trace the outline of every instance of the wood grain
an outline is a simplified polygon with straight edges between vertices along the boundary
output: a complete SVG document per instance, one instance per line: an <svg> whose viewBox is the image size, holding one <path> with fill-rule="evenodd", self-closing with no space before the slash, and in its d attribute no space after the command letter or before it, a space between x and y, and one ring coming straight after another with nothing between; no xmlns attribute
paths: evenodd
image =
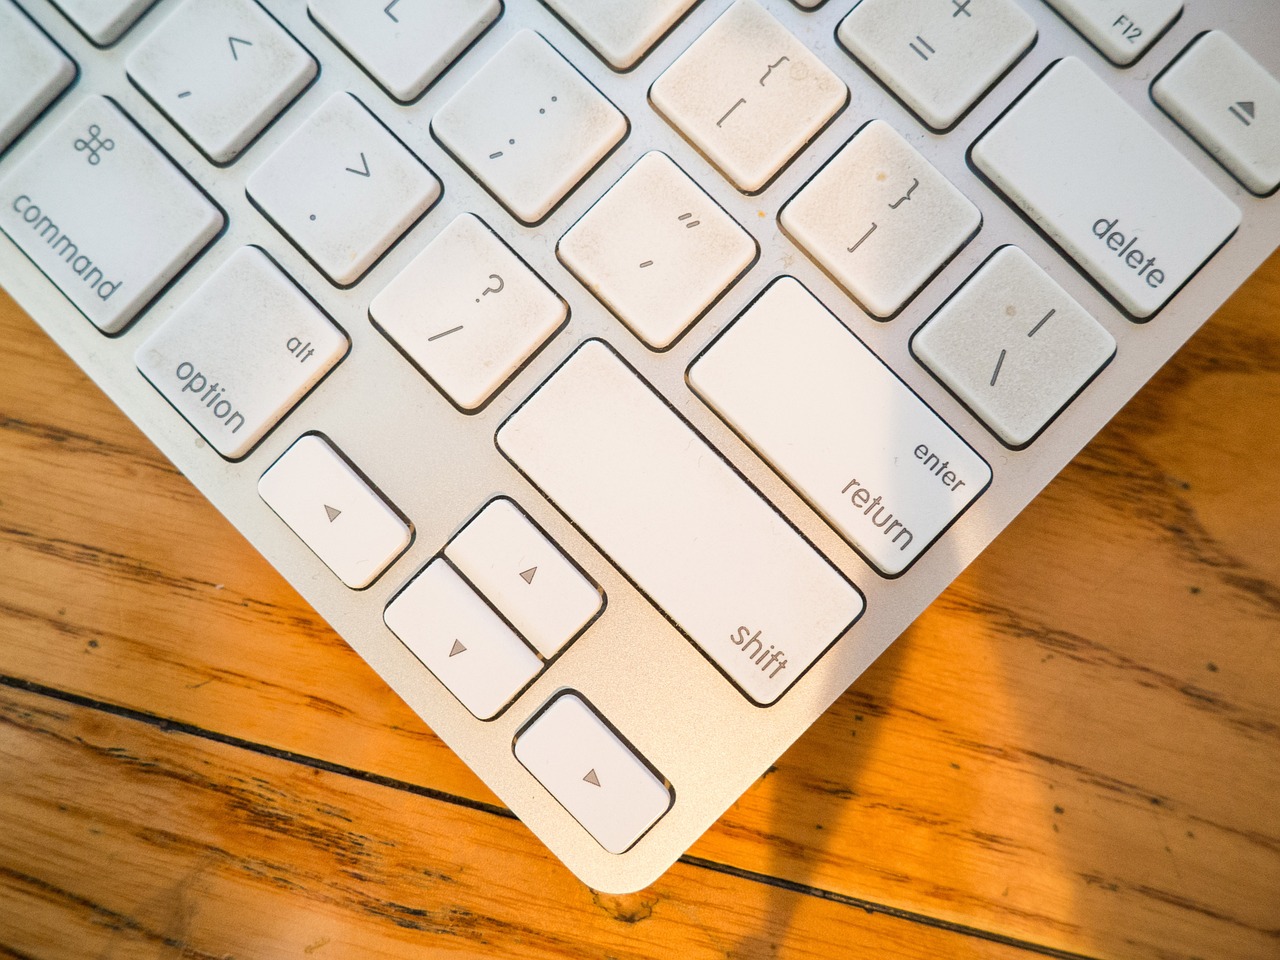
<svg viewBox="0 0 1280 960"><path fill-rule="evenodd" d="M1011 949L934 923L953 924L1037 948L1108 957L1280 958L1280 512L1275 503L1280 384L1280 256L1275 257L967 572L654 889L685 905L619 941L574 906L539 950L670 957L674 945L731 956L856 954L880 956L964 956ZM216 886L223 924L266 938L252 945L236 930L196 925L211 956L297 952L307 916L338 910L348 944L394 953L411 943L478 951L466 930L483 921L489 954L530 955L517 907L587 904L591 896L513 822L485 808L495 799L13 306L4 303L0 328L0 673L42 692L7 691L15 710L47 718L8 726L0 745L4 823L0 945L31 956L154 955L168 949L165 926ZM399 939L323 891L343 882L320 842L291 847L285 861L311 877L301 890L258 883L225 862L202 868L201 851L225 833L246 858L271 856L275 839L227 796L249 768L310 809L340 805L374 846L423 850L469 877L459 931ZM150 779L112 755L141 756L165 769L166 802L185 813L151 835ZM908 914L888 935L859 925L861 901ZM117 826L92 854L76 852L99 815ZM419 878L379 872L362 892ZM193 725L187 734L161 734L148 717ZM150 898L169 905L140 920L135 906ZM112 716L93 702L138 711L140 720ZM666 950L643 930L662 928ZM186 901L173 891L196 876ZM185 777L204 769L212 786Z"/></svg>
<svg viewBox="0 0 1280 960"><path fill-rule="evenodd" d="M597 894L573 880L527 831L500 817L51 699L0 687L0 742L10 783L0 821L0 891L9 915L0 925L12 952L44 957L390 957L407 955L522 958L686 956L692 958L775 954L794 928L805 932L789 956L1012 958L1024 955L1018 949L688 865L679 865L642 894L620 897ZM30 858L33 843L44 853Z"/></svg>

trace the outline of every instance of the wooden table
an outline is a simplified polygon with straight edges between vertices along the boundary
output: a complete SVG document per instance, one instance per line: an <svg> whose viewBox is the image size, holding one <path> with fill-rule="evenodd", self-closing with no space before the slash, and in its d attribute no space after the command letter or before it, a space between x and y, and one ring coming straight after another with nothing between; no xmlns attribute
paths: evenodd
<svg viewBox="0 0 1280 960"><path fill-rule="evenodd" d="M24 957L774 957L1023 957L1280 958L1280 255L1276 256L900 640L669 873L642 894L598 895L570 876L6 297L0 299L0 923L0 956Z"/></svg>

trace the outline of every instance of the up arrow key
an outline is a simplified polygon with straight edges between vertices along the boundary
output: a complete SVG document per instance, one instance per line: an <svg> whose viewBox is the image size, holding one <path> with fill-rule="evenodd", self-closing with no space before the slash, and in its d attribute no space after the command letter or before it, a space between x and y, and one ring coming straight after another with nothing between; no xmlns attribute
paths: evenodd
<svg viewBox="0 0 1280 960"><path fill-rule="evenodd" d="M238 43L248 46L253 46L253 42L232 36L228 38L229 46L234 60L238 61L238 53L235 44Z"/></svg>

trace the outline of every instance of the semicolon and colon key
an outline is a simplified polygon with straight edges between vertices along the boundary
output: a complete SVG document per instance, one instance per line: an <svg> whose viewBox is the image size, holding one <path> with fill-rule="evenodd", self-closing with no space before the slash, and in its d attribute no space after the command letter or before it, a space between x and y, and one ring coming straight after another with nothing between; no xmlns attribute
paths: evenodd
<svg viewBox="0 0 1280 960"><path fill-rule="evenodd" d="M544 38L530 30L520 30L439 109L430 122L433 134L519 221L531 225L541 222L625 137L628 127L626 117Z"/></svg>

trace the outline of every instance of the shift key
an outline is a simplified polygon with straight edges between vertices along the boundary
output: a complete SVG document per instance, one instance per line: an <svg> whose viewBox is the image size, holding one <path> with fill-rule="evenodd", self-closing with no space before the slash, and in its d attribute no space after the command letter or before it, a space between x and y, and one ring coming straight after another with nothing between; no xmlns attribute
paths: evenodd
<svg viewBox="0 0 1280 960"><path fill-rule="evenodd" d="M109 99L96 95L85 100L0 181L0 227L90 321L108 335L121 331L220 233L226 221L222 213Z"/></svg>
<svg viewBox="0 0 1280 960"><path fill-rule="evenodd" d="M1136 321L1151 318L1231 237L1242 220L1239 209L1149 124L1079 60L1069 57L1054 64L971 148L972 163L1043 232L1073 258L1079 267Z"/></svg>
<svg viewBox="0 0 1280 960"><path fill-rule="evenodd" d="M615 563L750 700L762 707L776 702L863 612L863 596L750 486L605 343L594 339L582 345L497 431L498 448Z"/></svg>

